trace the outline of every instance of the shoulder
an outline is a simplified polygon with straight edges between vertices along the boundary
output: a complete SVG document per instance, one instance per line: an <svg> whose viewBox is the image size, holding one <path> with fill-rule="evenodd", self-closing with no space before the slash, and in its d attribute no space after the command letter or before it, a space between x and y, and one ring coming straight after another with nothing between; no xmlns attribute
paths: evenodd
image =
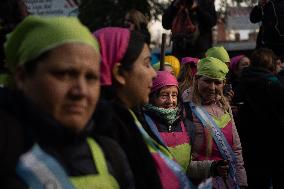
<svg viewBox="0 0 284 189"><path fill-rule="evenodd" d="M22 126L14 116L7 112L2 110L0 110L0 160L1 158L0 165L0 175L10 173L8 172L14 171L19 158L21 154L23 154L26 150L25 143L26 143L25 139L24 130Z"/></svg>

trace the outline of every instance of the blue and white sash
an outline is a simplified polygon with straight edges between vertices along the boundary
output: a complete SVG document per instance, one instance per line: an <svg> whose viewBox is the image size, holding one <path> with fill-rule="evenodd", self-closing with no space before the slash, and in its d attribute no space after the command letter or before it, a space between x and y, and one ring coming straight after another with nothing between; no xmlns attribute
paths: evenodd
<svg viewBox="0 0 284 189"><path fill-rule="evenodd" d="M223 133L209 114L203 107L197 106L190 102L189 104L191 108L194 113L202 123L205 128L209 129L214 140L224 160L229 160L230 169L229 170L230 175L234 180L236 183L236 158L235 154L232 149L225 137Z"/></svg>
<svg viewBox="0 0 284 189"><path fill-rule="evenodd" d="M161 136L160 135L160 134L157 128L155 123L154 122L151 117L144 113L145 120L147 124L151 130L154 135L156 136L160 143L164 145L165 146L166 146Z"/></svg>
<svg viewBox="0 0 284 189"><path fill-rule="evenodd" d="M18 176L24 180L30 188L37 189L75 189L71 183L69 179L62 166L52 157L43 151L39 146L40 145L35 144L31 150L21 156L18 164L16 170Z"/></svg>

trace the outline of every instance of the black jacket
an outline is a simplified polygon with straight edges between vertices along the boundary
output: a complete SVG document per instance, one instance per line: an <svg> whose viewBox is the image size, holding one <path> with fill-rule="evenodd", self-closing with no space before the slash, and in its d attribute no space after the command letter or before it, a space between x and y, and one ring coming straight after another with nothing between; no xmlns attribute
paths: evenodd
<svg viewBox="0 0 284 189"><path fill-rule="evenodd" d="M135 184L135 188L146 189L157 189L162 188L157 170L156 169L155 163L149 150L139 130L135 124L134 120L128 109L124 107L121 103L117 102L112 102L101 100L97 108L96 115L95 114L96 125L100 125L99 126L96 131L102 135L107 136L117 141L124 151L127 157L132 171L134 176Z"/></svg>
<svg viewBox="0 0 284 189"><path fill-rule="evenodd" d="M284 86L277 77L267 70L251 67L243 72L240 85L244 104L240 107L240 114L239 135L242 142L243 156L247 173L249 188L255 189L264 188L269 188L272 179L273 188L284 188L282 176L284 173L284 165L282 155L282 150L284 127Z"/></svg>
<svg viewBox="0 0 284 189"><path fill-rule="evenodd" d="M250 20L252 23L256 23L261 22L261 25L257 40L257 48L260 47L264 47L272 49L278 56L283 55L284 51L284 23L283 25L284 15L283 11L284 9L284 1L282 0L271 0L263 7L262 7L258 5L253 8L250 14Z"/></svg>
<svg viewBox="0 0 284 189"><path fill-rule="evenodd" d="M199 32L199 36L194 46L190 46L187 44L180 46L176 43L181 43L182 39L173 39L173 50L172 54L178 57L179 59L186 56L203 57L206 50L212 46L212 28L217 22L217 14L215 9L214 0L199 0L198 3L197 9L193 11L190 15L193 21L197 23ZM167 8L162 17L162 24L165 29L171 29L173 20L179 9L173 5L173 1L172 4Z"/></svg>
<svg viewBox="0 0 284 189"><path fill-rule="evenodd" d="M133 177L124 154L118 144L110 138L97 135L94 131L94 123L92 120L85 129L80 133L76 134L61 126L54 120L40 111L27 99L19 93L15 93L6 89L0 88L0 175L2 187L7 189L14 188L20 189L29 188L15 175L15 168L17 164L19 156L30 149L34 143L39 144L42 149L57 160L62 166L69 176L81 176L89 174L98 174L97 169L95 165L88 145L86 141L86 137L93 137L100 146L104 153L109 171L117 180L121 188L134 188Z"/></svg>
<svg viewBox="0 0 284 189"><path fill-rule="evenodd" d="M257 157L253 162L259 162L263 161L280 159L280 157L271 155L278 152L277 147L281 142L281 136L284 132L284 85L279 81L277 77L267 70L252 67L243 71L240 86L241 97L244 103L240 109L240 122L239 133L243 146L244 158L249 159Z"/></svg>

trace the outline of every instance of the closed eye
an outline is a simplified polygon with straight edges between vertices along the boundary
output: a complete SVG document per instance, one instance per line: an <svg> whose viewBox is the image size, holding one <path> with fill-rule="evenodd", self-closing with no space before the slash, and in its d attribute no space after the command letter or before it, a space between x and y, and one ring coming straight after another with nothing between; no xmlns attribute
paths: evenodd
<svg viewBox="0 0 284 189"><path fill-rule="evenodd" d="M55 70L51 71L52 76L53 75L58 79L62 80L66 80L74 78L78 76L78 72L75 70L71 69L67 69L65 70Z"/></svg>

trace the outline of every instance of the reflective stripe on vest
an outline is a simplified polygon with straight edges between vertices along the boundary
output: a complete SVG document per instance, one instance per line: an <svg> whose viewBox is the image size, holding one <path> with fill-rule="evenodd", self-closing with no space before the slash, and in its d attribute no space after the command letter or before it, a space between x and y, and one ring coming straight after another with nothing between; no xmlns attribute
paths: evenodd
<svg viewBox="0 0 284 189"><path fill-rule="evenodd" d="M40 148L38 144L35 144L31 150L21 156L18 164L16 170L19 177L23 179L25 183L30 187L28 188L37 189L89 189L93 188L104 189L118 189L119 186L115 178L111 176L108 172L106 162L102 152L98 144L92 139L88 138L87 140L92 153L93 159L98 171L98 175L89 175L74 177L68 177L62 166L59 164L57 160L45 152Z"/></svg>

